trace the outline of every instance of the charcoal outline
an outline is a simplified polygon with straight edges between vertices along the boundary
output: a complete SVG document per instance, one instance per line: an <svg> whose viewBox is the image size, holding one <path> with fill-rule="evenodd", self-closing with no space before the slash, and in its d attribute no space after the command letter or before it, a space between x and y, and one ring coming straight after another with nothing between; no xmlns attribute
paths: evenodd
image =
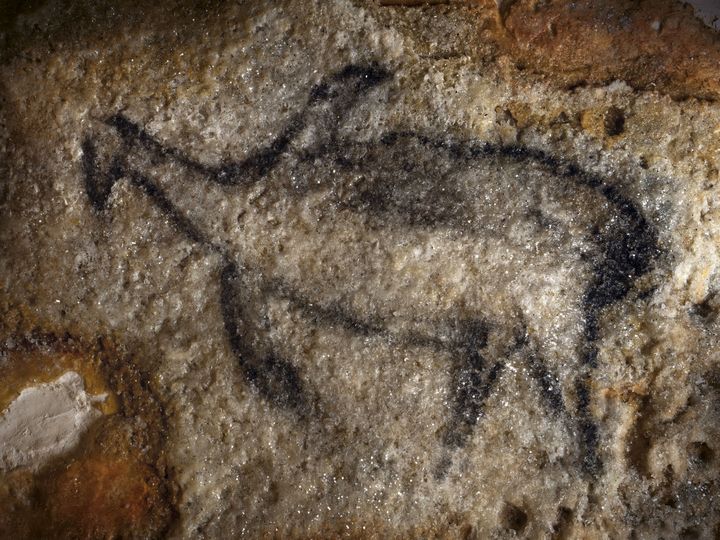
<svg viewBox="0 0 720 540"><path fill-rule="evenodd" d="M347 111L354 107L369 90L391 79L393 74L377 64L347 66L312 87L305 108L290 117L276 138L244 159L213 166L197 162L178 149L163 144L121 113L112 114L104 122L116 131L123 143L123 150L114 155L106 172L99 170L95 143L89 133L83 139L81 164L86 194L96 214L106 212L114 183L126 176L189 239L219 254L222 258L220 303L225 333L245 380L270 402L303 418L310 417L317 406L319 393L304 380L297 368L271 351L259 354L249 346L245 328L253 317L242 309L243 291L241 269L226 248L209 240L196 225L179 210L157 184L140 172L125 168L122 156L135 144L156 155L173 160L210 181L225 186L247 186L264 178L279 163L294 139L308 123L313 109L321 105L330 106L328 117L336 119L329 127L330 141L311 150L302 159L333 158L343 167L342 155L335 149L337 125ZM638 277L648 272L659 253L656 233L636 205L615 186L573 164L537 149L518 146L505 146L469 140L453 140L411 131L390 131L380 137L378 143L389 146L410 138L436 152L444 152L459 161L501 156L518 161L539 163L551 174L591 188L603 196L615 210L617 221L609 231L596 233L594 240L604 254L593 263L592 278L582 296L585 344L575 382L575 420L559 388L558 378L535 351L530 351L527 360L529 371L549 412L566 418L578 428L583 470L594 477L602 470L602 464L598 455L599 428L590 411L590 385L597 361L600 318L603 310L626 297ZM455 393L451 416L442 437L444 445L453 449L464 446L483 413L483 408L505 366L501 360L489 363L482 353L487 341L488 322L481 319L457 322L457 339L450 343L425 335L399 335L404 342L451 352L456 361L453 369L452 389ZM290 291L285 291L286 298L318 320L338 323L345 329L364 335L389 335L381 321L362 320L341 306L319 306L301 298ZM527 347L527 338L519 336L516 347ZM374 193L369 193L365 201L372 211ZM382 201L374 210L379 212L390 211ZM422 221L415 223L411 221L408 226L425 226Z"/></svg>

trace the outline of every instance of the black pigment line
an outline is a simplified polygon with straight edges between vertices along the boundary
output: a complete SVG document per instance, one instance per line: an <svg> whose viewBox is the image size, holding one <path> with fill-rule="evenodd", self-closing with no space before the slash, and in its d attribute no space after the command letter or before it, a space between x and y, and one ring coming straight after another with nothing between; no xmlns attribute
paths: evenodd
<svg viewBox="0 0 720 540"><path fill-rule="evenodd" d="M94 142L87 136L81 144L82 152L82 165L85 191L88 198L94 211L98 213L102 212L106 207L113 186L124 174L121 163L120 157L116 156L112 159L110 167L107 172L103 173L99 168L97 162L97 152Z"/></svg>
<svg viewBox="0 0 720 540"><path fill-rule="evenodd" d="M464 361L454 370L451 385L454 392L451 418L447 425L443 438L443 443L450 448L462 448L467 442L474 427L482 416L485 403L505 366L503 362L495 362L486 373L485 360L479 352L475 352L464 358Z"/></svg>
<svg viewBox="0 0 720 540"><path fill-rule="evenodd" d="M456 362L452 372L451 387L453 398L451 417L444 436L444 442L447 446L457 448L465 445L473 429L482 414L485 402L493 388L503 364L498 362L486 373L486 362L480 351L486 347L489 330L488 325L483 321L478 319L466 321L454 321L457 347L455 355Z"/></svg>
<svg viewBox="0 0 720 540"><path fill-rule="evenodd" d="M132 175L132 180L174 224L176 228L193 241L205 246L222 255L224 259L224 266L221 275L221 287L220 302L225 330L233 353L247 382L258 390L263 397L278 407L295 411L301 418L309 415L311 402L310 393L305 387L297 369L290 363L271 352L259 358L256 353L248 344L253 342L249 329L253 327L252 318L243 310L243 306L248 304L248 299L244 297L237 265L228 258L225 248L214 243L205 237L193 223L179 212L163 191L147 178L141 175Z"/></svg>
<svg viewBox="0 0 720 540"><path fill-rule="evenodd" d="M132 173L130 177L133 184L146 194L160 211L171 220L175 227L192 241L210 248L217 252L225 252L224 248L216 245L201 232L199 228L178 209L167 196L164 191L148 178L142 174Z"/></svg>
<svg viewBox="0 0 720 540"><path fill-rule="evenodd" d="M132 183L143 191L158 209L170 219L177 229L191 240L223 254L226 262L221 277L221 302L224 325L231 347L245 377L268 401L303 414L307 413L310 400L296 368L273 353L267 354L260 361L251 349L244 344L250 339L241 329L249 323L240 308L239 276L236 265L228 260L225 247L216 245L203 234L198 227L175 206L162 189L145 175L134 171L129 174ZM97 153L93 141L87 137L83 143L83 166L86 192L94 209L99 213L105 209L114 183L125 174L120 164L126 161L128 152L133 145L138 145L156 156L172 159L192 171L206 176L212 181L224 185L237 185L259 179L271 171L292 141L304 127L304 112L293 117L275 140L267 147L257 151L242 161L217 167L206 166L191 159L182 151L162 144L137 124L120 113L107 118L106 123L115 129L124 142L123 153L113 157L112 166L104 175L97 166ZM338 120L341 111L350 109L360 94L390 77L389 73L378 66L368 67L348 66L324 83L315 86L310 93L309 107L331 99L340 103L330 114ZM339 309L330 315L342 324L367 333L377 330L344 316ZM352 87L341 100L335 84L350 82Z"/></svg>
<svg viewBox="0 0 720 540"><path fill-rule="evenodd" d="M599 318L602 310L624 298L631 289L635 280L649 270L652 261L659 252L656 234L633 203L620 194L614 186L602 186L601 191L608 201L620 210L618 220L606 234L600 236L596 239L603 249L603 256L600 263L593 268L593 278L584 295L583 301L585 317L585 327L584 331L587 342L592 345L599 339ZM597 351L591 348L583 359L586 364L595 367L597 362Z"/></svg>
<svg viewBox="0 0 720 540"><path fill-rule="evenodd" d="M369 322L349 311L340 304L324 306L316 302L310 302L285 285L277 282L270 288L272 293L279 294L317 324L323 324L331 327L336 325L359 336L372 336L395 340L406 345L426 347L436 351L450 353L454 360L452 389L456 390L451 411L452 416L448 423L443 439L446 445L456 448L463 447L482 414L485 401L492 391L504 364L500 362L495 363L489 371L485 374L485 363L479 351L486 347L489 327L482 319L454 320L448 329L449 339L444 341L435 336L430 336L414 331L395 333L388 330L381 319ZM545 368L543 382L550 378L549 373ZM552 394L552 390L548 389L542 395Z"/></svg>
<svg viewBox="0 0 720 540"><path fill-rule="evenodd" d="M575 381L575 387L577 402L578 425L580 432L580 442L582 450L582 464L583 470L593 476L596 476L602 469L602 462L598 454L599 432L599 428L597 424L593 419L590 409L590 374L580 374Z"/></svg>
<svg viewBox="0 0 720 540"><path fill-rule="evenodd" d="M99 213L106 209L113 184L126 174L188 238L222 253L225 261L221 279L223 320L230 344L246 379L269 401L283 408L307 410L308 396L299 373L291 364L271 354L259 357L250 349L246 325L250 316L241 309L243 303L237 266L228 258L226 248L213 244L190 219L186 217L151 179L136 171L127 172L123 166L131 147L141 147L155 156L171 160L217 184L229 186L248 185L265 177L289 154L307 160L322 158L347 168L359 166L345 153L357 142L338 140L337 129L345 115L372 88L390 79L391 73L376 64L367 66L349 65L311 88L305 107L289 119L273 141L241 160L212 166L199 163L180 150L164 145L122 114L115 114L107 120L125 143L121 154L114 156L107 172L99 171L95 146L91 138L84 139L82 165L87 195L94 210ZM659 252L656 233L635 204L602 178L538 149L430 136L412 131L393 131L381 136L377 144L390 148L409 140L416 141L434 152L442 152L458 164L501 156L517 162L536 162L553 175L593 189L604 197L615 210L614 219L592 238L602 253L591 269L592 278L582 296L584 345L580 355L581 371L575 382L577 420L583 449L583 469L596 475L602 465L597 454L599 430L590 413L590 379L597 362L597 342L600 337L600 320L604 309L626 297L637 278L648 271ZM445 438L450 447L462 446L483 412L483 406L503 368L503 362L496 362L488 369L480 350L486 346L487 330L479 327L464 337L460 330L450 344L440 339L410 332L404 339L411 343L456 350L459 359L453 375L454 398L453 411ZM412 200L408 203L393 197L392 186L375 184L361 193L345 207L357 211L380 214L397 213L409 227L434 227L446 225L463 230L467 228L465 223L436 200ZM319 306L305 301L304 308L318 322L337 325L362 335L390 335L382 321L363 321L340 305ZM550 410L557 413L566 409L557 379L537 354L531 351L528 360L529 372ZM323 140L308 150L293 149L292 143L309 124L326 134ZM438 200L453 203L452 193ZM406 172L413 173L413 163L405 163Z"/></svg>
<svg viewBox="0 0 720 540"><path fill-rule="evenodd" d="M530 370L530 374L540 389L540 393L547 404L550 411L555 414L561 414L566 412L563 399L559 380L556 376L552 374L548 367L540 355L534 352L530 352L527 359L527 364Z"/></svg>
<svg viewBox="0 0 720 540"><path fill-rule="evenodd" d="M264 398L279 407L293 410L302 417L308 413L310 400L296 368L286 361L271 353L259 360L245 343L249 343L249 338L241 329L247 327L247 320L240 307L243 303L238 286L239 276L236 264L228 261L225 248L214 243L205 236L192 221L183 215L162 190L146 176L133 172L129 174L131 182L148 196L152 202L173 224L178 230L192 241L209 248L225 256L225 265L221 275L221 302L224 326L233 352L244 376L250 385L256 388ZM113 166L104 174L97 168L95 146L89 138L83 142L83 163L86 191L94 209L99 212L105 209L112 185L118 179L125 174L118 166ZM112 163L119 163L119 158L115 157Z"/></svg>
<svg viewBox="0 0 720 540"><path fill-rule="evenodd" d="M108 125L114 128L124 141L130 144L137 144L157 157L168 158L194 172L204 176L217 184L230 186L249 185L257 181L270 172L287 148L291 141L301 129L302 125L300 116L292 117L279 136L271 142L269 146L253 153L244 160L217 166L208 166L191 159L186 153L178 149L164 145L137 124L121 114L117 114L110 117L105 121Z"/></svg>
<svg viewBox="0 0 720 540"><path fill-rule="evenodd" d="M308 103L312 104L321 101L327 101L335 97L331 85L339 83L342 84L350 83L352 94L359 95L373 87L377 86L391 79L392 73L375 62L367 65L350 64L345 66L341 70L326 78L326 81L320 83L314 86L310 93Z"/></svg>
<svg viewBox="0 0 720 540"><path fill-rule="evenodd" d="M360 336L386 336L390 334L381 320L366 320L356 315L337 302L330 305L324 305L317 302L312 302L283 284L275 283L269 290L288 300L293 307L299 310L307 317L316 323L328 326L338 326Z"/></svg>
<svg viewBox="0 0 720 540"><path fill-rule="evenodd" d="M107 124L115 129L126 142L137 143L157 156L172 159L193 171L206 176L215 183L228 186L247 185L260 179L271 172L288 149L291 143L306 126L310 113L324 102L332 102L335 107L325 112L334 127L348 111L357 104L359 98L370 89L389 79L391 73L377 65L364 66L350 65L312 88L305 109L290 118L278 136L266 147L256 150L243 160L216 166L210 166L197 162L180 150L163 144L138 125L120 113L113 115L106 120Z"/></svg>
<svg viewBox="0 0 720 540"><path fill-rule="evenodd" d="M212 168L197 162L188 157L183 151L163 144L156 139L143 128L129 119L121 113L117 113L106 119L105 123L110 127L114 128L125 144L126 148L124 150L127 154L132 146L138 145L157 157L166 158L170 158L190 170L203 175L212 175Z"/></svg>
<svg viewBox="0 0 720 540"><path fill-rule="evenodd" d="M307 389L297 368L272 352L260 356L252 346L253 340L252 330L254 323L244 308L249 302L237 266L233 261L225 260L220 279L221 288L220 301L223 323L231 349L247 382L258 390L262 397L279 408L292 410L301 417L305 417L310 413L312 401L311 394Z"/></svg>
<svg viewBox="0 0 720 540"><path fill-rule="evenodd" d="M272 279L267 283L266 292L288 300L293 308L302 312L304 316L318 324L329 326L337 326L362 337L374 336L411 346L427 348L440 352L449 352L456 356L462 356L459 351L466 351L471 347L481 348L485 346L489 327L481 320L464 321L460 323L454 320L448 328L445 320L434 321L436 326L446 330L449 335L444 339L438 336L412 329L398 332L389 330L384 319L377 317L369 319L360 316L338 302L325 305L319 302L310 300L280 280ZM433 322L427 319L423 322Z"/></svg>
<svg viewBox="0 0 720 540"><path fill-rule="evenodd" d="M597 365L597 342L599 338L600 318L603 309L623 299L632 288L635 280L648 271L654 259L659 253L656 233L633 202L621 194L617 188L604 182L602 178L582 170L575 164L566 162L539 150L516 146L496 146L489 143L467 143L435 138L409 131L396 131L383 136L380 141L388 147L397 144L404 139L412 139L432 149L445 151L452 159L469 161L496 156L508 157L516 161L534 161L542 165L554 175L594 189L614 206L616 219L604 233L597 234L594 240L601 248L602 255L592 268L592 279L583 295L583 319L585 344L580 354L581 364L593 370ZM601 469L602 465L597 454L598 429L589 412L589 388L587 377L580 377L576 385L578 398L577 411L583 447L583 464L586 471L594 474ZM375 208L384 211L388 203L388 197L384 194L376 196L366 195L365 202L381 200ZM543 388L545 375L535 369L530 363L531 373ZM547 395L551 407L559 403L557 396ZM412 225L414 219L412 215L408 224Z"/></svg>

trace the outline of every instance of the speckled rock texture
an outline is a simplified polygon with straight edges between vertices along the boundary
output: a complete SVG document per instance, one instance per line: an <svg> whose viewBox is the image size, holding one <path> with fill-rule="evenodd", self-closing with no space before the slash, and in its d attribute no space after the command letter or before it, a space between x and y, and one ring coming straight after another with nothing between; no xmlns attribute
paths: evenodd
<svg viewBox="0 0 720 540"><path fill-rule="evenodd" d="M73 491L99 508L90 522L82 508L49 512L43 533L69 537L272 538L716 538L720 533L720 364L718 359L720 291L720 105L720 37L675 2L440 2L304 1L219 3L37 2L1 19L0 100L0 371L8 358L52 358L53 351L70 348L96 360L118 409L98 416L119 435L104 438L99 427L83 438L72 466L57 461L41 478L73 475L71 485L35 495L30 473L15 471L0 478L0 533L16 537L38 536L31 517Z"/></svg>

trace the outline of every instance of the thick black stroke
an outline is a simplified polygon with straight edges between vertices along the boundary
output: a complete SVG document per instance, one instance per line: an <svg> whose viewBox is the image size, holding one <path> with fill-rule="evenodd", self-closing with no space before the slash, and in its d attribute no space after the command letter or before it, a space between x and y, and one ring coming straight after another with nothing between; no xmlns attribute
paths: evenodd
<svg viewBox="0 0 720 540"><path fill-rule="evenodd" d="M271 351L259 354L251 345L255 336L253 316L247 313L246 305L250 304L247 297L247 287L242 287L242 280L236 263L226 259L223 264L220 280L221 289L220 300L224 328L233 353L238 360L245 379L261 393L268 401L281 408L293 410L303 417L309 415L312 405L311 392L303 382L297 368Z"/></svg>
<svg viewBox="0 0 720 540"><path fill-rule="evenodd" d="M346 112L353 108L372 88L392 78L390 72L377 65L361 66L349 65L311 88L305 108L290 117L275 139L242 160L210 165L198 163L181 150L164 145L122 114L114 114L105 121L123 140L122 151L111 159L107 172L100 171L93 137L84 138L82 164L85 191L95 212L105 211L114 183L126 176L143 191L185 236L222 254L223 262L220 299L225 333L245 379L271 403L304 416L310 411L314 395L293 365L270 352L260 356L250 347L251 337L245 329L249 325L239 271L225 247L212 243L168 198L158 185L139 171L126 170L122 153L138 147L158 158L170 159L214 183L226 186L246 186L265 178L286 156L293 154L305 161L325 159L343 168L357 166L348 150L355 142L338 139L337 130ZM575 382L575 421L580 433L584 469L594 475L602 468L597 452L600 431L590 412L590 382L597 363L597 342L600 336L600 318L603 310L626 296L637 278L648 271L659 252L656 233L635 204L613 185L598 176L540 150L518 146L499 146L492 143L450 139L411 131L393 131L381 136L376 144L388 149L413 141L425 146L429 152L443 153L460 167L465 162L498 157L520 162L533 162L545 168L550 174L595 190L611 204L614 216L593 238L603 254L592 263L592 278L582 297L584 336L585 341ZM462 447L481 415L484 403L503 372L503 361L488 361L483 353L488 329L483 320L472 321L451 343L428 336L404 335L404 341L452 351L457 360L452 377L453 407L443 439L448 447ZM468 217L446 209L454 200L435 197L434 193L425 194L422 199L400 202L387 183L374 183L357 194L346 206L354 210L382 216L392 214L408 227L464 227ZM362 335L389 334L382 321L364 321L340 305L323 307L294 299L318 321L331 321ZM555 376L536 352L530 353L527 360L530 374L551 413L570 415ZM327 134L319 144L303 150L292 147L294 139L310 124ZM404 162L405 172L412 172L413 163Z"/></svg>
<svg viewBox="0 0 720 540"><path fill-rule="evenodd" d="M602 230L597 231L593 239L601 250L601 255L593 263L590 282L582 296L584 347L580 354L581 366L575 382L576 404L576 418L583 448L583 466L589 472L599 472L601 464L597 451L599 428L591 417L589 390L592 370L597 367L597 343L600 329L599 320L603 309L624 298L631 289L635 280L648 271L659 252L656 232L633 202L621 193L618 188L606 182L600 177L540 150L518 146L499 146L483 142L449 140L411 131L398 131L385 134L380 142L390 148L408 139L435 151L444 152L458 163L503 156L517 162L534 162L541 165L553 176L570 180L578 185L590 188L604 197L614 208L613 217ZM385 183L373 183L360 196L358 209L382 215L393 213L402 217L409 226L423 224L423 218L417 218L419 203L413 203L408 207L394 203L393 195ZM563 410L562 399L548 382L556 378L534 353L529 360L530 373L535 379L551 411ZM455 212L443 214L443 210L436 210L431 219L436 224L460 227L469 217Z"/></svg>

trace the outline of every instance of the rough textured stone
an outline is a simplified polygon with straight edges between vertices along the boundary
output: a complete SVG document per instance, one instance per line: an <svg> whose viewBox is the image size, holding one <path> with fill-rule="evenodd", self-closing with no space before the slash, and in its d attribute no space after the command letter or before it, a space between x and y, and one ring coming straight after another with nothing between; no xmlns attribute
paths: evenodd
<svg viewBox="0 0 720 540"><path fill-rule="evenodd" d="M120 412L101 417L74 452L36 474L15 470L0 495L0 526L22 535L108 536L233 537L440 537L446 538L702 537L717 536L720 369L718 362L718 175L717 36L685 10L659 2L660 32L645 20L648 3L535 2L449 3L421 6L343 0L339 2L157 3L36 3L5 19L0 70L0 261L3 355L34 349L38 334L94 352ZM67 497L86 478L79 501L96 508L99 520L87 519ZM41 530L30 526L44 508L53 519ZM30 383L17 375L17 394Z"/></svg>

